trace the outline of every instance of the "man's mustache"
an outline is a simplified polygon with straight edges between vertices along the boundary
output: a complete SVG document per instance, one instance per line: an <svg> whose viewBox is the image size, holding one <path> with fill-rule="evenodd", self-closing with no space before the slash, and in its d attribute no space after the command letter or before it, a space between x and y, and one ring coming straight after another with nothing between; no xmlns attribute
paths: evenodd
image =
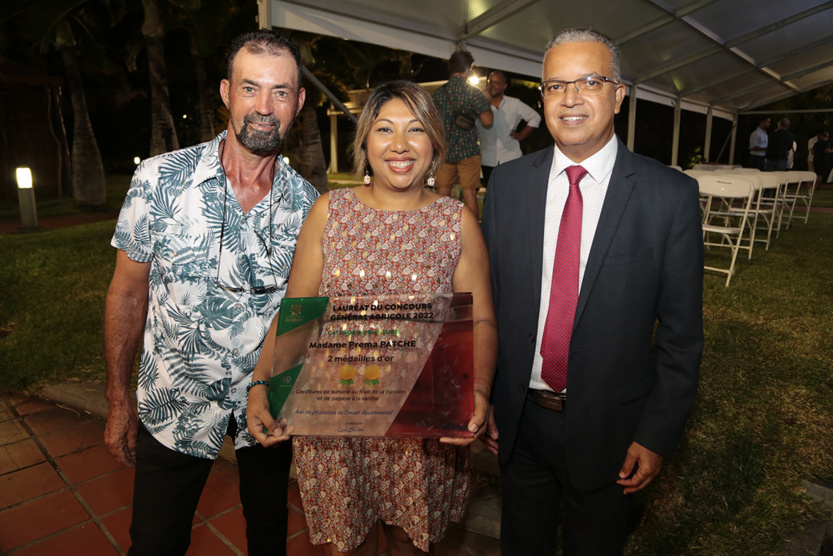
<svg viewBox="0 0 833 556"><path fill-rule="evenodd" d="M249 113L244 118L244 123L252 123L272 125L276 126L276 130L280 129L281 122L278 118L273 115L271 116L265 116L258 114L253 114Z"/></svg>

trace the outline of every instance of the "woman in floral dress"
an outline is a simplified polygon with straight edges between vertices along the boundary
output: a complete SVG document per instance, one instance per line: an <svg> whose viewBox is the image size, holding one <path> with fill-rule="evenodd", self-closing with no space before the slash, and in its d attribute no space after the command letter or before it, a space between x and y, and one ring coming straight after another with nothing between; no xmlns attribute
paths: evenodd
<svg viewBox="0 0 833 556"><path fill-rule="evenodd" d="M322 196L312 208L300 232L286 297L400 293L473 292L474 414L468 429L477 436L484 431L489 409L489 390L496 360L496 332L486 248L475 216L458 201L439 196L422 185L440 166L444 151L442 124L436 108L427 92L416 84L399 80L378 86L370 96L358 123L354 153L357 175L364 175L366 186L337 190ZM461 520L469 496L470 438L425 439L374 437L295 437L293 446L301 493L312 543L326 545L329 554L378 554L378 528L383 527L392 554L422 554L443 537L449 521ZM249 430L263 445L272 445L288 438L270 416L265 387L251 388L248 405ZM266 344L252 381L269 379L273 346Z"/></svg>

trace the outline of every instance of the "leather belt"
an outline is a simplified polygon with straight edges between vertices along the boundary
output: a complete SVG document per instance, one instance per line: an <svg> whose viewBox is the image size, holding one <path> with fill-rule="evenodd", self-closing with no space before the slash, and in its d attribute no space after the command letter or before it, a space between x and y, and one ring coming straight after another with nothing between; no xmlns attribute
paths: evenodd
<svg viewBox="0 0 833 556"><path fill-rule="evenodd" d="M555 411L561 412L566 409L566 394L562 393L557 393L547 390L541 390L529 389L528 393L532 402L541 407Z"/></svg>

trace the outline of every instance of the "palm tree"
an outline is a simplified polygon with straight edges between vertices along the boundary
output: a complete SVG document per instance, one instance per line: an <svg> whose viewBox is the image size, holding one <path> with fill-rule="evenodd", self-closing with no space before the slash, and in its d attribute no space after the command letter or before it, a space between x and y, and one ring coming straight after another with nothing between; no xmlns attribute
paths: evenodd
<svg viewBox="0 0 833 556"><path fill-rule="evenodd" d="M96 206L103 204L106 200L106 185L104 169L99 148L90 120L83 83L78 63L78 45L74 28L90 43L96 44L91 32L97 23L91 9L92 0L77 0L71 3L59 0L25 0L21 3L23 18L23 30L28 39L37 46L42 54L52 46L60 53L65 72L74 114L71 156L73 197L78 204Z"/></svg>
<svg viewBox="0 0 833 556"><path fill-rule="evenodd" d="M152 125L150 147L150 155L153 156L178 149L179 143L171 112L170 106L164 50L165 27L160 14L158 0L142 0L145 18L142 27L142 33L146 41L151 95L151 121Z"/></svg>

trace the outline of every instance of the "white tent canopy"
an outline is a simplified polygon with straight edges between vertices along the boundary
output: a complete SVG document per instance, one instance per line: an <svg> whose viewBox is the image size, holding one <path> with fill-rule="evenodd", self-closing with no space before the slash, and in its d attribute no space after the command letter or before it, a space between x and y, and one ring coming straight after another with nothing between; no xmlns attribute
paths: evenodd
<svg viewBox="0 0 833 556"><path fill-rule="evenodd" d="M612 37L622 47L622 75L632 96L684 109L733 120L738 113L833 82L833 1L807 0L610 0L598 2L567 2L545 0L259 0L261 25L299 30L370 43L446 59L461 44L473 53L478 65L540 79L543 48L552 35L567 27L592 27Z"/></svg>

